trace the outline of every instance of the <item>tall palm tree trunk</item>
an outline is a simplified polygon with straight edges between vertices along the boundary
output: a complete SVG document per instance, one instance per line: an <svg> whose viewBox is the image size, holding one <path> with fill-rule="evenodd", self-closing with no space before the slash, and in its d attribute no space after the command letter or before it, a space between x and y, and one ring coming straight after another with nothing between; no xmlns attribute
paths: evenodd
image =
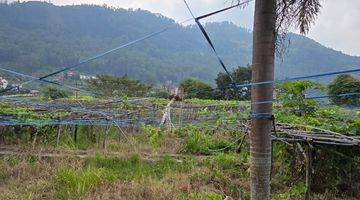
<svg viewBox="0 0 360 200"><path fill-rule="evenodd" d="M270 199L270 181L271 159L271 134L272 122L270 118L272 111L272 103L265 104L252 104L253 117L251 122L252 126L250 137L251 186L251 200L266 200ZM276 0L256 0L255 7L254 29L253 36L253 54L252 77L253 82L269 81L274 80L274 65L275 43L275 32L276 16L275 12L276 6ZM273 99L273 85L259 85L252 87L252 102L266 101Z"/></svg>

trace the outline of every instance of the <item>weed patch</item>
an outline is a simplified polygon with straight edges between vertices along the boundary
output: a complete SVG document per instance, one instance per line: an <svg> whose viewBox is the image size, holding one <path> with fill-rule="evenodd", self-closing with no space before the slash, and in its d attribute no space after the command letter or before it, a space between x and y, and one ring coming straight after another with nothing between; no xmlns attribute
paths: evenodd
<svg viewBox="0 0 360 200"><path fill-rule="evenodd" d="M220 149L223 149L230 146L229 142L223 140L215 139L208 135L196 130L192 130L187 136L183 142L183 150L185 153L196 154L209 155Z"/></svg>
<svg viewBox="0 0 360 200"><path fill-rule="evenodd" d="M105 169L99 168L86 167L86 168L81 170L77 170L70 168L65 167L61 167L57 172L56 177L56 186L55 199L78 199L84 196L88 190L106 181L110 181L114 180L115 176L112 172Z"/></svg>

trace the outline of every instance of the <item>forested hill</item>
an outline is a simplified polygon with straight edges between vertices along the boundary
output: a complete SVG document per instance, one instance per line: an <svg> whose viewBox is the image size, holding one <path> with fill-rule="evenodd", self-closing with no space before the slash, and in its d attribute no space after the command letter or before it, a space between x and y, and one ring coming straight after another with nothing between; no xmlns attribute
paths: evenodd
<svg viewBox="0 0 360 200"><path fill-rule="evenodd" d="M22 72L38 76L57 69L74 64L83 59L169 26L173 28L158 36L117 52L80 68L81 73L124 75L154 83L162 83L168 80L178 81L186 77L195 77L212 82L218 72L222 70L196 26L181 26L171 19L142 10L128 10L86 5L60 7L48 3L38 2L29 2L25 3L0 4L0 67L15 69ZM277 62L276 70L278 76L287 77L355 68L360 66L360 57L353 57L325 47L315 41L299 35L291 35L291 43L283 62ZM252 32L228 22L207 24L206 28L213 39L216 47L228 66L234 67L240 65L245 65L251 62L252 44Z"/></svg>

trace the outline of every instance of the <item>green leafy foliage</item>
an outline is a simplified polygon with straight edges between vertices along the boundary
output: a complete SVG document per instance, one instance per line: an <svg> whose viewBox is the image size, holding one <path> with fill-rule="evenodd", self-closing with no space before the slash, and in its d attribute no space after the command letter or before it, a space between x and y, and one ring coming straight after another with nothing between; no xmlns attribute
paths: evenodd
<svg viewBox="0 0 360 200"><path fill-rule="evenodd" d="M300 116L303 115L313 115L316 110L318 106L318 104L315 100L311 99L306 99L305 92L311 89L314 90L318 89L322 89L322 86L318 83L311 81L297 81L293 82L289 82L283 83L277 85L277 99L282 102L283 107L288 108L290 108L291 112L295 114Z"/></svg>
<svg viewBox="0 0 360 200"><path fill-rule="evenodd" d="M143 124L142 129L147 137L148 138L148 142L154 147L158 147L160 142L164 139L164 133L160 130L159 129L149 125L144 125Z"/></svg>
<svg viewBox="0 0 360 200"><path fill-rule="evenodd" d="M328 94L333 97L331 97L332 102L337 105L358 106L360 106L360 94L355 95L351 96L341 96L339 95L350 93L360 93L360 79L354 77L350 75L339 75L331 83L328 87Z"/></svg>
<svg viewBox="0 0 360 200"><path fill-rule="evenodd" d="M303 197L306 192L306 186L304 182L301 182L297 183L289 189L289 190L284 193L279 194L277 197L271 199L274 200L290 200L299 198Z"/></svg>
<svg viewBox="0 0 360 200"><path fill-rule="evenodd" d="M0 115L11 116L15 116L16 119L23 122L28 122L42 120L46 120L50 119L50 113L38 113L34 112L31 108L27 107L19 106L15 106L11 104L7 103L0 103Z"/></svg>
<svg viewBox="0 0 360 200"><path fill-rule="evenodd" d="M184 140L183 141L183 150L185 153L196 154L201 154L208 155L214 153L218 150L223 148L228 147L227 151L231 149L230 143L226 141L221 139L215 139L209 135L200 130L199 130L191 128L186 130L181 130L187 132Z"/></svg>

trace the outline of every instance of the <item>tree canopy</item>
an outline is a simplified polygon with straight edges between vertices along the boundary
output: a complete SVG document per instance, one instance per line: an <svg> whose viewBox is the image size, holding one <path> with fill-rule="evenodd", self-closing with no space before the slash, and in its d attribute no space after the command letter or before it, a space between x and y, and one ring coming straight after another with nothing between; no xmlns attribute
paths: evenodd
<svg viewBox="0 0 360 200"><path fill-rule="evenodd" d="M212 99L213 97L213 88L209 85L199 80L193 79L186 79L181 82L180 87L181 88L184 90L186 97L187 98L191 98L208 99Z"/></svg>
<svg viewBox="0 0 360 200"><path fill-rule="evenodd" d="M332 102L338 105L355 106L360 106L360 95L354 95L348 96L343 94L351 94L360 93L360 79L354 77L350 75L344 74L346 75L341 75L337 76L335 80L334 79L328 87L328 93L331 97Z"/></svg>
<svg viewBox="0 0 360 200"><path fill-rule="evenodd" d="M236 88L232 87L232 83L230 78L228 74L221 72L220 72L215 80L217 87L215 97L219 99L232 99L245 100L249 100L249 99L251 95L250 88L248 87ZM247 67L242 67L240 66L232 71L231 74L230 74L236 83L244 83L251 82L251 66L248 65Z"/></svg>
<svg viewBox="0 0 360 200"><path fill-rule="evenodd" d="M98 78L88 80L88 88L93 90L100 94L104 95L105 96L118 96L123 97L121 96L136 97L142 97L147 96L150 91L151 87L147 85L142 83L138 80L133 80L128 78L127 76L117 77L112 76L108 75L100 75L96 77Z"/></svg>

